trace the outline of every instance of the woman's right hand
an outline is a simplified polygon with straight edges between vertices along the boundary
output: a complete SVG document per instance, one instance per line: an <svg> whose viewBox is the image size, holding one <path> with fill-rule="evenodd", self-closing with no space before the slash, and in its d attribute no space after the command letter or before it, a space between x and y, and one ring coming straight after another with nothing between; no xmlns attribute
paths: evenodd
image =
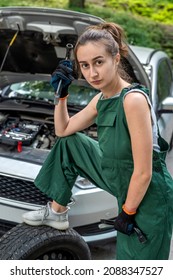
<svg viewBox="0 0 173 280"><path fill-rule="evenodd" d="M60 97L58 98L63 98L67 96L68 94L68 88L71 83L74 79L73 70L73 64L71 60L61 60L58 65L54 72L52 74L51 78L50 83L54 89L56 94ZM57 92L57 89L59 89L59 92ZM60 85L59 87L59 83L61 83Z"/></svg>

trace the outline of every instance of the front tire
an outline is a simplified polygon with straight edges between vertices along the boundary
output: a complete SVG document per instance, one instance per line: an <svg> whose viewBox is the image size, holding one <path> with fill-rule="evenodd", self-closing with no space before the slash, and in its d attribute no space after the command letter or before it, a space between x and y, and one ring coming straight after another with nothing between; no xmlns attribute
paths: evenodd
<svg viewBox="0 0 173 280"><path fill-rule="evenodd" d="M50 227L44 226L39 226L33 227L23 223L24 224L19 224L13 228L0 238L0 260L91 260L91 255L90 250L87 244L84 240L76 231L71 228L65 231L61 231Z"/></svg>

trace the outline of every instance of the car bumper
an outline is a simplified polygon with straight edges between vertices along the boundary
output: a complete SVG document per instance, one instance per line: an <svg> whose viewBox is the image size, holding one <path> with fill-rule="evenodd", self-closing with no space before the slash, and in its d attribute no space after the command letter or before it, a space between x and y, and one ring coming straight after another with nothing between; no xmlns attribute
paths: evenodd
<svg viewBox="0 0 173 280"><path fill-rule="evenodd" d="M100 226L100 219L111 219L117 215L117 204L115 198L106 192L95 187L91 188L79 188L76 184L73 188L73 193L71 201L69 204L70 208L69 215L70 227L72 227L78 231L87 243L95 243L106 242L115 237L117 233L112 228ZM19 176L15 177L14 173L9 174L0 173L0 227L9 228L19 223L22 223L22 216L25 212L38 209L44 205L49 201L49 198L41 193L35 186L32 179L22 178Z"/></svg>

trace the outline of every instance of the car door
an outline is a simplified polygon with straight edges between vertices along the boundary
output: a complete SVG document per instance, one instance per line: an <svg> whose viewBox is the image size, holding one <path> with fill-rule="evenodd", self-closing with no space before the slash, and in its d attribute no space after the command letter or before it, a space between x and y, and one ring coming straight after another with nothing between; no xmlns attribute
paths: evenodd
<svg viewBox="0 0 173 280"><path fill-rule="evenodd" d="M173 113L172 111L160 110L162 106L162 102L168 97L173 97L173 79L172 70L169 59L166 57L164 57L158 60L158 62L156 69L155 67L156 73L156 78L157 76L156 83L155 99L156 111L160 132L163 138L170 144L172 139L173 133Z"/></svg>

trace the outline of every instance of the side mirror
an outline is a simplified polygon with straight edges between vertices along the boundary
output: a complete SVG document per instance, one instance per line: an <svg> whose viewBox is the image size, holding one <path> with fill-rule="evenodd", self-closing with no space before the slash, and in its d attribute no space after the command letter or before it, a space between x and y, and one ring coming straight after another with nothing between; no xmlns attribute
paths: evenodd
<svg viewBox="0 0 173 280"><path fill-rule="evenodd" d="M173 113L173 97L168 97L166 98L162 101L160 106L158 110L158 113L159 115L165 113Z"/></svg>

